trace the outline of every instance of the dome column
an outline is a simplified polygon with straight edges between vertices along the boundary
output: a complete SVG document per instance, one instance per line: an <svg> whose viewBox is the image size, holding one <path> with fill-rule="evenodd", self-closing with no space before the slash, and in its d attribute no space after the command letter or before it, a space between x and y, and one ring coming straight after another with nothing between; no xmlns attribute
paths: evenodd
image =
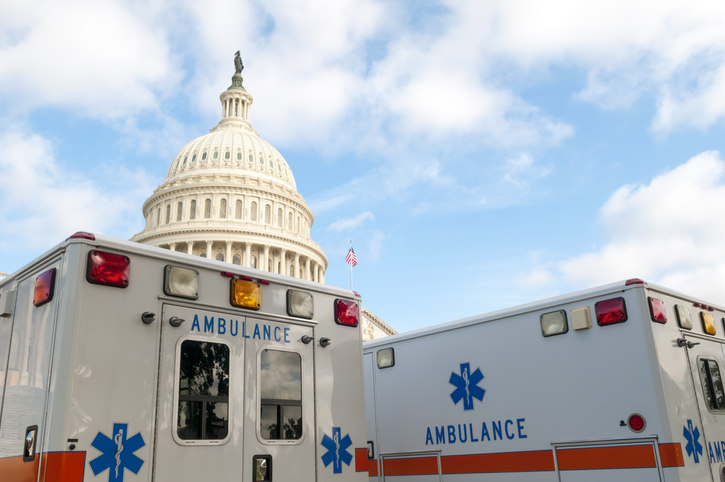
<svg viewBox="0 0 725 482"><path fill-rule="evenodd" d="M190 242L187 243L187 254L192 255L193 253L193 249L194 243L190 241Z"/></svg>
<svg viewBox="0 0 725 482"><path fill-rule="evenodd" d="M243 266L247 266L248 267L250 266L251 256L251 247L250 243L246 243L245 246L243 258Z"/></svg>
<svg viewBox="0 0 725 482"><path fill-rule="evenodd" d="M232 241L226 241L226 247L225 262L230 263L232 262Z"/></svg>
<svg viewBox="0 0 725 482"><path fill-rule="evenodd" d="M294 264L294 272L293 276L300 278L302 278L300 271L300 258L299 253L295 253Z"/></svg>
<svg viewBox="0 0 725 482"><path fill-rule="evenodd" d="M207 259L212 259L212 245L213 241L206 241L206 255Z"/></svg>
<svg viewBox="0 0 725 482"><path fill-rule="evenodd" d="M274 271L270 269L269 263L270 265L270 247L267 245L264 246L263 255L263 261L262 270L265 271L272 272Z"/></svg>
<svg viewBox="0 0 725 482"><path fill-rule="evenodd" d="M281 249L280 256L280 263L281 267L280 274L287 275L288 275L287 271L286 260L286 255L287 251L285 249Z"/></svg>

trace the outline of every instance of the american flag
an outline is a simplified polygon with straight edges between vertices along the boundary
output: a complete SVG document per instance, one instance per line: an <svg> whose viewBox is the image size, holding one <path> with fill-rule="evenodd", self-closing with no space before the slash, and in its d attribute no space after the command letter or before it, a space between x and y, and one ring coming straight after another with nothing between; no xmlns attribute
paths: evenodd
<svg viewBox="0 0 725 482"><path fill-rule="evenodd" d="M345 259L346 263L350 264L353 267L357 265L357 258L354 251L352 247L350 247Z"/></svg>

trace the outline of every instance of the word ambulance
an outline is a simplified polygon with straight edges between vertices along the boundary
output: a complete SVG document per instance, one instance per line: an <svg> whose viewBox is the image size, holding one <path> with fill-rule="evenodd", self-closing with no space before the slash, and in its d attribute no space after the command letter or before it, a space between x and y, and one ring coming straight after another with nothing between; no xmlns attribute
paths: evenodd
<svg viewBox="0 0 725 482"><path fill-rule="evenodd" d="M725 390L721 373L725 365L725 309L637 279L631 280L365 343L363 347L370 480L391 482L554 481L564 482L655 481L725 481Z"/></svg>
<svg viewBox="0 0 725 482"><path fill-rule="evenodd" d="M354 292L143 245L79 232L0 283L0 481L27 482L195 482L207 480L235 482L289 481L356 482L367 481L359 297Z"/></svg>

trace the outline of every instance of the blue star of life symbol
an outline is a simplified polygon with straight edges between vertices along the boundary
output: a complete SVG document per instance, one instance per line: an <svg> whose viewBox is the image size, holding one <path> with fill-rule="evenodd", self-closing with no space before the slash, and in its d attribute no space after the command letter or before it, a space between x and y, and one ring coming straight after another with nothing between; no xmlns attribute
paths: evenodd
<svg viewBox="0 0 725 482"><path fill-rule="evenodd" d="M342 473L342 463L350 465L352 458L352 454L347 450L352 444L351 438L348 434L341 438L341 431L340 427L332 427L332 438L325 434L321 443L328 451L321 457L326 468L331 463L333 463L333 473Z"/></svg>
<svg viewBox="0 0 725 482"><path fill-rule="evenodd" d="M95 476L108 469L109 471L109 482L123 482L124 474L124 470L127 469L137 475L144 461L133 453L145 445L141 434L139 433L127 439L127 424L115 423L113 427L112 439L100 432L96 436L90 445L102 453L90 462L90 466Z"/></svg>
<svg viewBox="0 0 725 482"><path fill-rule="evenodd" d="M477 385L484 377L479 368L471 373L469 363L460 363L461 375L453 372L448 382L457 388L449 395L456 405L463 398L464 410L471 410L474 408L473 403L473 397L482 402L485 393L484 389Z"/></svg>
<svg viewBox="0 0 725 482"><path fill-rule="evenodd" d="M688 418L687 425L683 429L683 435L687 441L686 448L687 455L693 457L695 463L699 463L699 456L703 455L703 446L699 443L700 433L698 427L693 425L692 420Z"/></svg>

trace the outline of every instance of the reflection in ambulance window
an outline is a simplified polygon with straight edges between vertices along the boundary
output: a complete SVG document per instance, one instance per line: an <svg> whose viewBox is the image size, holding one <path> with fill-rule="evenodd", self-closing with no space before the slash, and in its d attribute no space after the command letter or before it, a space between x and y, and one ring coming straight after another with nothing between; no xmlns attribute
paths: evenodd
<svg viewBox="0 0 725 482"><path fill-rule="evenodd" d="M260 381L261 410L260 419L260 435L266 440L292 440L302 438L302 402L301 357L298 353L264 349L261 354Z"/></svg>
<svg viewBox="0 0 725 482"><path fill-rule="evenodd" d="M229 347L225 344L186 340L181 344L180 357L178 423L177 433L180 438L186 440L220 440L225 438L228 432L229 410Z"/></svg>
<svg viewBox="0 0 725 482"><path fill-rule="evenodd" d="M709 409L714 410L725 410L725 391L723 387L723 383L718 365L714 360L700 359L698 365L703 388L703 392Z"/></svg>

